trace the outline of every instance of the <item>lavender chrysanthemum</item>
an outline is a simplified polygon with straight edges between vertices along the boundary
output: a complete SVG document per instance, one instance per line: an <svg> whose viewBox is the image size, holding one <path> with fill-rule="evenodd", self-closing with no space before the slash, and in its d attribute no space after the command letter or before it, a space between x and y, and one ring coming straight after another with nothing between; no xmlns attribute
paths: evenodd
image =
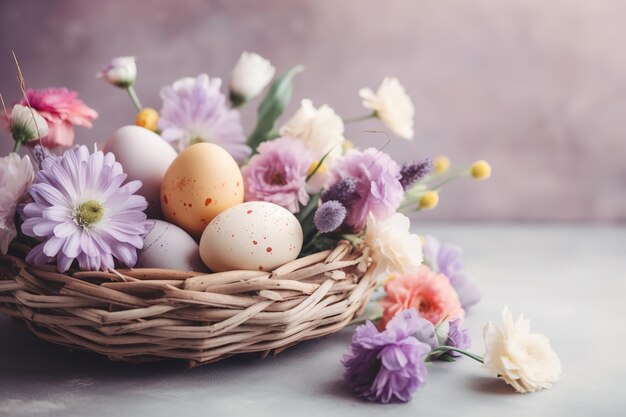
<svg viewBox="0 0 626 417"><path fill-rule="evenodd" d="M318 230L323 233L328 233L333 231L340 227L346 217L347 211L345 207L339 202L335 200L331 200L323 203L316 211L314 217L314 222Z"/></svg>
<svg viewBox="0 0 626 417"><path fill-rule="evenodd" d="M345 369L344 377L351 390L358 396L370 401L385 403L395 401L408 402L416 390L426 382L427 372L424 362L425 356L431 351L431 347L411 335L418 330L420 317L414 309L409 309L397 314L388 324L386 330L379 332L373 324L369 321L357 328L353 337L352 342L342 361Z"/></svg>
<svg viewBox="0 0 626 417"><path fill-rule="evenodd" d="M428 174L432 169L433 164L431 158L427 158L420 161L405 162L401 167L400 172L400 182L402 186L405 191L412 187L416 182Z"/></svg>
<svg viewBox="0 0 626 417"><path fill-rule="evenodd" d="M162 137L180 151L192 144L199 142L210 142L225 148L238 162L245 159L251 154L251 149L247 146L238 110L228 109L226 97L220 91L222 81L218 78L210 78L205 74L201 74L196 78L184 78L162 88L160 93L163 103L158 124Z"/></svg>
<svg viewBox="0 0 626 417"><path fill-rule="evenodd" d="M355 202L359 197L357 189L358 180L352 177L346 177L341 179L322 193L321 197L322 201L329 201L334 200L340 202L343 206L348 206Z"/></svg>
<svg viewBox="0 0 626 417"><path fill-rule="evenodd" d="M477 303L480 299L480 293L477 286L463 273L463 265L461 261L462 249L454 245L439 242L434 236L425 236L422 249L424 257L424 262L428 264L433 271L440 273L446 276L457 293L463 309L465 310Z"/></svg>
<svg viewBox="0 0 626 417"><path fill-rule="evenodd" d="M383 152L374 148L370 148L363 151L353 149L337 162L328 190L332 189L333 185L347 177L353 177L356 181L356 191L358 198L346 207L348 211L345 223L355 232L361 231L365 225L367 218L370 213L376 218L386 218L393 214L399 206L404 196L404 191L400 182L400 168L390 156Z"/></svg>
<svg viewBox="0 0 626 417"><path fill-rule="evenodd" d="M114 267L114 257L130 268L137 262L137 250L143 247L142 236L150 230L151 223L146 220L145 210L148 204L144 197L134 194L141 186L141 181L131 181L122 185L127 177L112 153L96 152L90 155L86 146L67 151L60 157L48 157L44 159L29 192L34 201L24 206L20 211L24 221L22 228L23 234L46 240L29 251L26 262L42 265L56 259L57 269L62 272L68 270L75 258L83 270L107 270Z"/></svg>

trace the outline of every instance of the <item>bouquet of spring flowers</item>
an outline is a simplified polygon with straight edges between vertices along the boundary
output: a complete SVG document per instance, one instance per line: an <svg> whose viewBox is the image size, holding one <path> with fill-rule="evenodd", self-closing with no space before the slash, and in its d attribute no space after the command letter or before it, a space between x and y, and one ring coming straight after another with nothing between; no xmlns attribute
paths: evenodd
<svg viewBox="0 0 626 417"><path fill-rule="evenodd" d="M342 240L369 251L373 273L381 285L371 318L379 320L377 327L369 322L358 328L344 362L348 386L359 396L376 402L407 401L426 378L425 361L436 359L452 360L461 353L485 363L521 392L548 387L558 376L558 360L545 340L529 333L523 321L515 324L506 312L504 332L489 330L491 348L484 359L468 352L470 336L462 326L466 311L480 299L476 285L463 273L459 248L412 232L405 212L433 209L438 204L440 188L455 178L468 177L480 180L490 177L491 167L481 160L464 167L451 167L449 159L422 157L400 164L379 147L360 150L345 137L344 125L376 117L394 135L407 141L414 138L414 106L397 78L385 78L376 91L366 87L359 91L367 115L350 120L342 118L328 105L315 106L311 100L303 99L299 109L282 123L278 122L291 98L293 78L304 69L298 65L276 78L272 63L257 54L244 52L232 71L226 91L222 91L222 80L205 74L178 80L161 88L161 110L143 107L134 89L138 71L134 57L115 58L97 75L128 93L137 109L135 124L116 129L101 147L73 146L74 125L89 127L98 114L67 89L28 90L22 80L24 99L4 113L15 143L14 152L0 161L0 236L3 255L15 238L32 244L25 261L37 265L53 263L61 273L71 268L108 271L120 266L202 271L259 270L270 271L298 257L335 247ZM526 358L526 367L510 348L521 340L540 347L551 367L544 374L532 367L537 360ZM265 91L253 130L245 134L238 109ZM17 156L21 145L25 145L33 158ZM170 252L163 252L158 240L171 242ZM511 343L512 333L523 334Z"/></svg>

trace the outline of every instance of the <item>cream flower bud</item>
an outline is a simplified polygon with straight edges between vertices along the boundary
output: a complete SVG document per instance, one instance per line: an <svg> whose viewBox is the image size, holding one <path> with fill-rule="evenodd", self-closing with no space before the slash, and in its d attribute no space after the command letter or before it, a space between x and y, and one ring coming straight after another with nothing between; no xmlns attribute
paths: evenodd
<svg viewBox="0 0 626 417"><path fill-rule="evenodd" d="M530 333L530 322L521 316L515 323L510 312L506 307L502 312L503 325L501 329L488 322L484 329L484 339L486 350L484 357L484 365L493 375L501 375L503 379L521 393L527 393L550 387L552 383L558 381L561 371L561 366L559 358L551 348L548 338L542 334Z"/></svg>
<svg viewBox="0 0 626 417"><path fill-rule="evenodd" d="M325 162L331 166L336 159L342 155L342 145L345 140L343 135L344 131L344 125L342 120L335 112L332 108L327 105L323 105L316 109L311 100L305 99L301 101L301 107L279 130L280 135L303 141L307 147L313 151L317 159L321 159L326 153L330 152Z"/></svg>
<svg viewBox="0 0 626 417"><path fill-rule="evenodd" d="M233 70L231 75L230 86L230 94L231 100L235 106L240 105L249 100L259 95L263 89L267 86L274 76L275 72L275 68L271 65L270 61L255 53L243 52Z"/></svg>
<svg viewBox="0 0 626 417"><path fill-rule="evenodd" d="M375 115L394 133L400 137L409 140L413 138L414 134L413 126L414 124L414 105L402 86L396 78L385 78L378 89L376 93L369 88L364 88L359 91L359 94L363 100L363 106L374 111Z"/></svg>
<svg viewBox="0 0 626 417"><path fill-rule="evenodd" d="M127 56L125 57L117 57L111 60L109 64L101 71L96 74L97 77L104 79L113 85L122 88L127 88L135 83L137 73L137 69L134 56Z"/></svg>
<svg viewBox="0 0 626 417"><path fill-rule="evenodd" d="M43 137L47 136L49 131L48 124L44 118L35 110L23 105L17 104L13 108L11 114L11 132L15 141L23 143L33 141Z"/></svg>

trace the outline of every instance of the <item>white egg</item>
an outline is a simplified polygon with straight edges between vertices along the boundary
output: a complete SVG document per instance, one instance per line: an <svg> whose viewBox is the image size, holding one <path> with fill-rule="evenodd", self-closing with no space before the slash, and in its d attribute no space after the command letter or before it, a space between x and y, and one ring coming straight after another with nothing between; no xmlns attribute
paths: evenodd
<svg viewBox="0 0 626 417"><path fill-rule="evenodd" d="M261 202L247 202L232 207L218 214L206 227L200 241L200 255L206 266L211 270L217 272L232 270L261 270L270 271L297 258L303 244L303 232L300 224L294 215L284 208L273 203Z"/></svg>
<svg viewBox="0 0 626 417"><path fill-rule="evenodd" d="M104 146L104 152L112 152L128 176L128 180L140 180L143 185L137 193L145 197L149 205L146 212L149 218L161 218L160 197L161 184L167 170L177 154L171 145L154 132L138 126L128 125L117 130Z"/></svg>
<svg viewBox="0 0 626 417"><path fill-rule="evenodd" d="M154 226L150 232L144 237L144 247L139 253L136 268L158 268L204 272L206 269L200 257L198 245L195 240L182 229L172 224L159 220L154 220Z"/></svg>

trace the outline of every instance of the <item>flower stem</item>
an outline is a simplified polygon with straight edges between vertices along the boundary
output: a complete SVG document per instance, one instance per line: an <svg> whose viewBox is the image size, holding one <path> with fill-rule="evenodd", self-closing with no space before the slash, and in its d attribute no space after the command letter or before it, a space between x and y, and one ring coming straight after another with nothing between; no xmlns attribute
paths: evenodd
<svg viewBox="0 0 626 417"><path fill-rule="evenodd" d="M484 358L480 356L470 352L451 346L441 346L433 350L432 350L425 360L426 362L431 361L433 357L441 353L444 353L448 351L454 351L464 355L473 359L480 363L484 363Z"/></svg>
<svg viewBox="0 0 626 417"><path fill-rule="evenodd" d="M17 140L16 139L12 152L17 153L19 150L21 143L21 141Z"/></svg>
<svg viewBox="0 0 626 417"><path fill-rule="evenodd" d="M127 91L133 103L139 112L143 110L143 106L142 106L134 89L133 85L130 85L127 87Z"/></svg>
<svg viewBox="0 0 626 417"><path fill-rule="evenodd" d="M375 115L375 113L372 113L362 116L344 119L343 120L344 124L354 123L367 120L373 118Z"/></svg>

